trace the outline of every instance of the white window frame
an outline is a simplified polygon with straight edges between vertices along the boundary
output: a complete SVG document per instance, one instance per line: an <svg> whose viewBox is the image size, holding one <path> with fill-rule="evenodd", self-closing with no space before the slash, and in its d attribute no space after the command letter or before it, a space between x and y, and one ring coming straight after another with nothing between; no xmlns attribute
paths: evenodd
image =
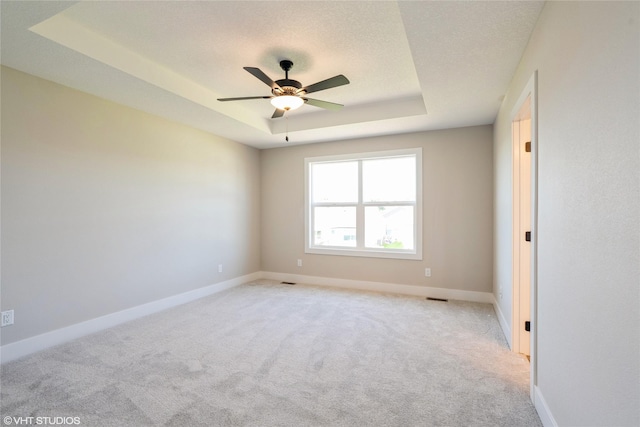
<svg viewBox="0 0 640 427"><path fill-rule="evenodd" d="M331 255L401 259L416 260L422 260L422 224L423 220L422 201L422 148L417 148L359 153L305 158L305 253ZM359 162L359 182L358 199L357 203L337 203L315 202L311 199L312 185L310 173L312 164L317 163L345 161L358 161L374 159L399 157L414 156L416 161L416 202L386 202L387 205L398 206L413 206L415 215L414 222L414 250L374 248L364 248L364 207L369 206L377 206L384 205L384 202L366 203L362 201L362 179L361 162ZM316 206L356 206L357 247L313 246L313 213Z"/></svg>

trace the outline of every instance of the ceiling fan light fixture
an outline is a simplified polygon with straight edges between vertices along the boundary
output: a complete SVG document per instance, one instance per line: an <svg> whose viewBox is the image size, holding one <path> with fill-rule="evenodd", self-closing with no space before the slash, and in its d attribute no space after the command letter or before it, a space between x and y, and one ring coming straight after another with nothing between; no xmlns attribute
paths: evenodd
<svg viewBox="0 0 640 427"><path fill-rule="evenodd" d="M273 106L278 109L286 111L294 110L298 108L304 104L304 100L299 96L285 95L278 96L274 96L270 101Z"/></svg>
<svg viewBox="0 0 640 427"><path fill-rule="evenodd" d="M248 72L271 88L272 96L257 96L226 98L218 98L218 101L232 101L262 99L270 99L271 103L276 109L271 117L273 119L283 117L286 111L294 110L306 103L315 107L331 110L337 110L342 109L343 105L305 97L309 93L316 92L344 85L349 84L349 80L343 75L338 75L304 87L298 80L289 79L288 72L293 67L293 62L289 60L282 60L279 65L285 72L285 78L274 81L262 71L258 68L252 67L242 67Z"/></svg>

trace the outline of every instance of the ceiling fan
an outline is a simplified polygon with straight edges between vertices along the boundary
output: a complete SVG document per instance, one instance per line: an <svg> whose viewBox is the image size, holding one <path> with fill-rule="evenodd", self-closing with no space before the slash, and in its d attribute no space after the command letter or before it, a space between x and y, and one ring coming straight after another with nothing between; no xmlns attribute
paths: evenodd
<svg viewBox="0 0 640 427"><path fill-rule="evenodd" d="M271 118L278 118L283 116L286 111L293 110L299 107L305 103L317 107L332 110L340 110L344 105L305 97L307 94L336 87L350 83L344 75L338 75L328 79L303 87L301 83L295 80L289 79L288 74L289 70L293 67L293 62L289 60L283 60L279 63L281 68L285 71L285 78L280 80L274 81L258 68L250 67L242 67L247 71L266 84L271 87L272 96L259 96L228 98L219 98L218 101L231 101L255 99L270 99L272 104L276 109Z"/></svg>

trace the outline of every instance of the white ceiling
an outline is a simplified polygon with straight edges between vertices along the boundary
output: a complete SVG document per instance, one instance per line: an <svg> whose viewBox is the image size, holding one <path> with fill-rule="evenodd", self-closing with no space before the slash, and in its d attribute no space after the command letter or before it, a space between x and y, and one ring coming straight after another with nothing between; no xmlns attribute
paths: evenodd
<svg viewBox="0 0 640 427"><path fill-rule="evenodd" d="M183 123L260 149L285 145L284 132L289 129L289 145L493 123L500 105L544 2L502 1L175 1L95 1L79 2L1 1L1 64L107 99ZM220 103L217 98L270 95L270 88L241 67L258 67L275 81L285 77L278 64L284 58L295 62L288 76L307 85L344 73L351 84L314 93L311 97L346 105L339 113L305 105L286 114L287 118L271 119L274 108L264 99Z"/></svg>

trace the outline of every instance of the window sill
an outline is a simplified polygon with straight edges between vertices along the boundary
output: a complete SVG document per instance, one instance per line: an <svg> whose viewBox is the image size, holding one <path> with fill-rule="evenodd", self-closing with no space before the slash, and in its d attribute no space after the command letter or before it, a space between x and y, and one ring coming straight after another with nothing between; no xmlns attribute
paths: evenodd
<svg viewBox="0 0 640 427"><path fill-rule="evenodd" d="M390 251L370 249L371 250L360 250L349 248L313 248L306 248L304 253L325 255L344 256L375 258L397 259L408 260L422 260L422 253Z"/></svg>

